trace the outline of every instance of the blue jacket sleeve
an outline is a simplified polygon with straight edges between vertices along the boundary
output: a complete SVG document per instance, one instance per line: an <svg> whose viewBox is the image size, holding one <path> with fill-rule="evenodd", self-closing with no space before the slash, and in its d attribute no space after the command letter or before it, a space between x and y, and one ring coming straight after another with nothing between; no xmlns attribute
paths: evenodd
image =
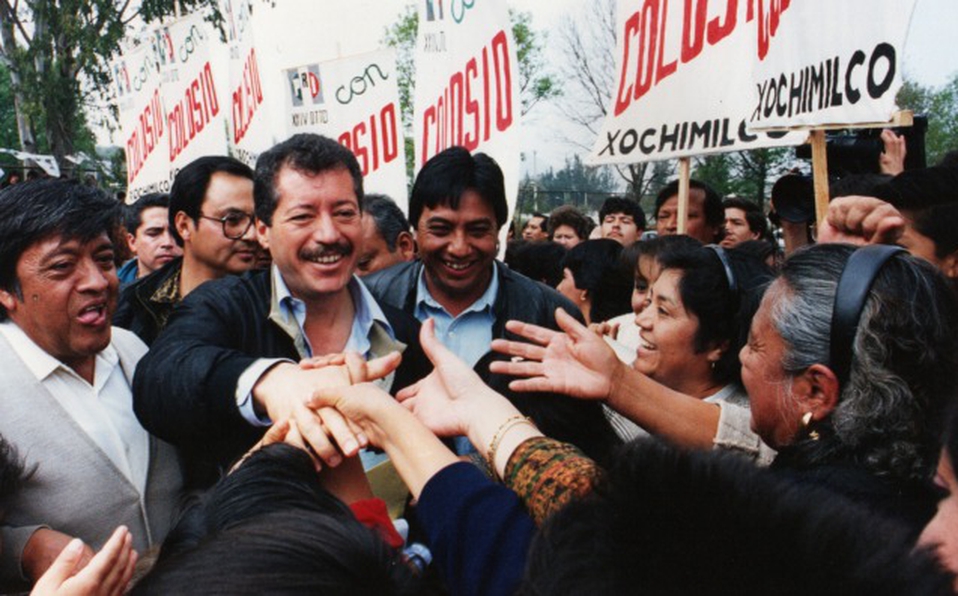
<svg viewBox="0 0 958 596"><path fill-rule="evenodd" d="M522 576L529 545L536 528L515 493L504 487L493 483L472 464L463 462L447 466L429 480L419 498L417 515L426 532L434 559L454 596L489 596L514 594Z"/></svg>

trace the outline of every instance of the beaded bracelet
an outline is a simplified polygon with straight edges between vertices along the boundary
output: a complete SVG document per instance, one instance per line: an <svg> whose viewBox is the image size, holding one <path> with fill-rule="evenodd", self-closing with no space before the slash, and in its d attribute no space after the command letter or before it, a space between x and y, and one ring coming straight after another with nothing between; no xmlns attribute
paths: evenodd
<svg viewBox="0 0 958 596"><path fill-rule="evenodd" d="M495 465L495 456L496 452L507 432L516 426L525 423L535 426L531 419L520 415L516 415L509 418L500 425L493 437L487 451L487 461L494 477L498 477Z"/></svg>

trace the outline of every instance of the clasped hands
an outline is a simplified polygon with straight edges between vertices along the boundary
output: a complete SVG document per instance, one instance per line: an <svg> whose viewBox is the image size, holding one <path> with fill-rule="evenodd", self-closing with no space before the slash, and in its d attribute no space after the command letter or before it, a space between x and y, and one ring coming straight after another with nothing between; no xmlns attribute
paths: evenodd
<svg viewBox="0 0 958 596"><path fill-rule="evenodd" d="M435 336L433 321L423 323L420 339L424 352L436 367L429 375L398 393L395 399L370 381L386 376L399 365L400 355L396 353L366 362L357 354L348 353L315 358L300 363L294 374L292 364L285 364L282 387L293 387L301 398L293 399L287 394L284 399L279 396L279 379L271 379L266 389L277 392L277 398L265 400L267 413L276 424L264 439L265 444L282 440L300 446L315 454L317 465L335 466L369 444L384 448L392 435L402 432L403 425L422 424L439 436L466 435L470 423L491 400L505 400L484 384L474 371L443 346ZM298 385L308 380L313 386ZM419 422L410 422L413 414Z"/></svg>

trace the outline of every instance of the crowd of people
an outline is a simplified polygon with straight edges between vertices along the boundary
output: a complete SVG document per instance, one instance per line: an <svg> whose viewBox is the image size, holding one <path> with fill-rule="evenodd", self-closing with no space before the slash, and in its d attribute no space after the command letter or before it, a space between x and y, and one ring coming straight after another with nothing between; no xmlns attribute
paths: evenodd
<svg viewBox="0 0 958 596"><path fill-rule="evenodd" d="M611 196L592 216L571 206L529 216L506 247L499 244L509 220L503 173L492 157L454 146L431 158L416 175L406 215L387 195L365 195L360 167L350 150L322 135L298 134L260 154L254 169L231 157L204 156L178 171L169 195L146 195L126 206L92 186L52 178L18 183L0 191L0 570L0 591L41 594L700 594L950 594L958 590L958 281L958 169L949 164L840 181L822 225L772 192L784 247L760 207L739 197L723 198L705 183L691 180L686 222L679 221L677 180L656 195L650 221L636 200Z"/></svg>

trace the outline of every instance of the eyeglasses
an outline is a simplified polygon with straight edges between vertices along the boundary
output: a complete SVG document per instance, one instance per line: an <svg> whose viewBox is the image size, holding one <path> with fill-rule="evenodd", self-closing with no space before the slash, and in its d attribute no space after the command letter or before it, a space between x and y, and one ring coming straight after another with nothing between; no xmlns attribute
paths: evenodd
<svg viewBox="0 0 958 596"><path fill-rule="evenodd" d="M232 212L220 218L200 214L201 218L219 222L221 223L224 236L229 239L234 240L238 240L245 236L253 222L253 215L242 212Z"/></svg>

